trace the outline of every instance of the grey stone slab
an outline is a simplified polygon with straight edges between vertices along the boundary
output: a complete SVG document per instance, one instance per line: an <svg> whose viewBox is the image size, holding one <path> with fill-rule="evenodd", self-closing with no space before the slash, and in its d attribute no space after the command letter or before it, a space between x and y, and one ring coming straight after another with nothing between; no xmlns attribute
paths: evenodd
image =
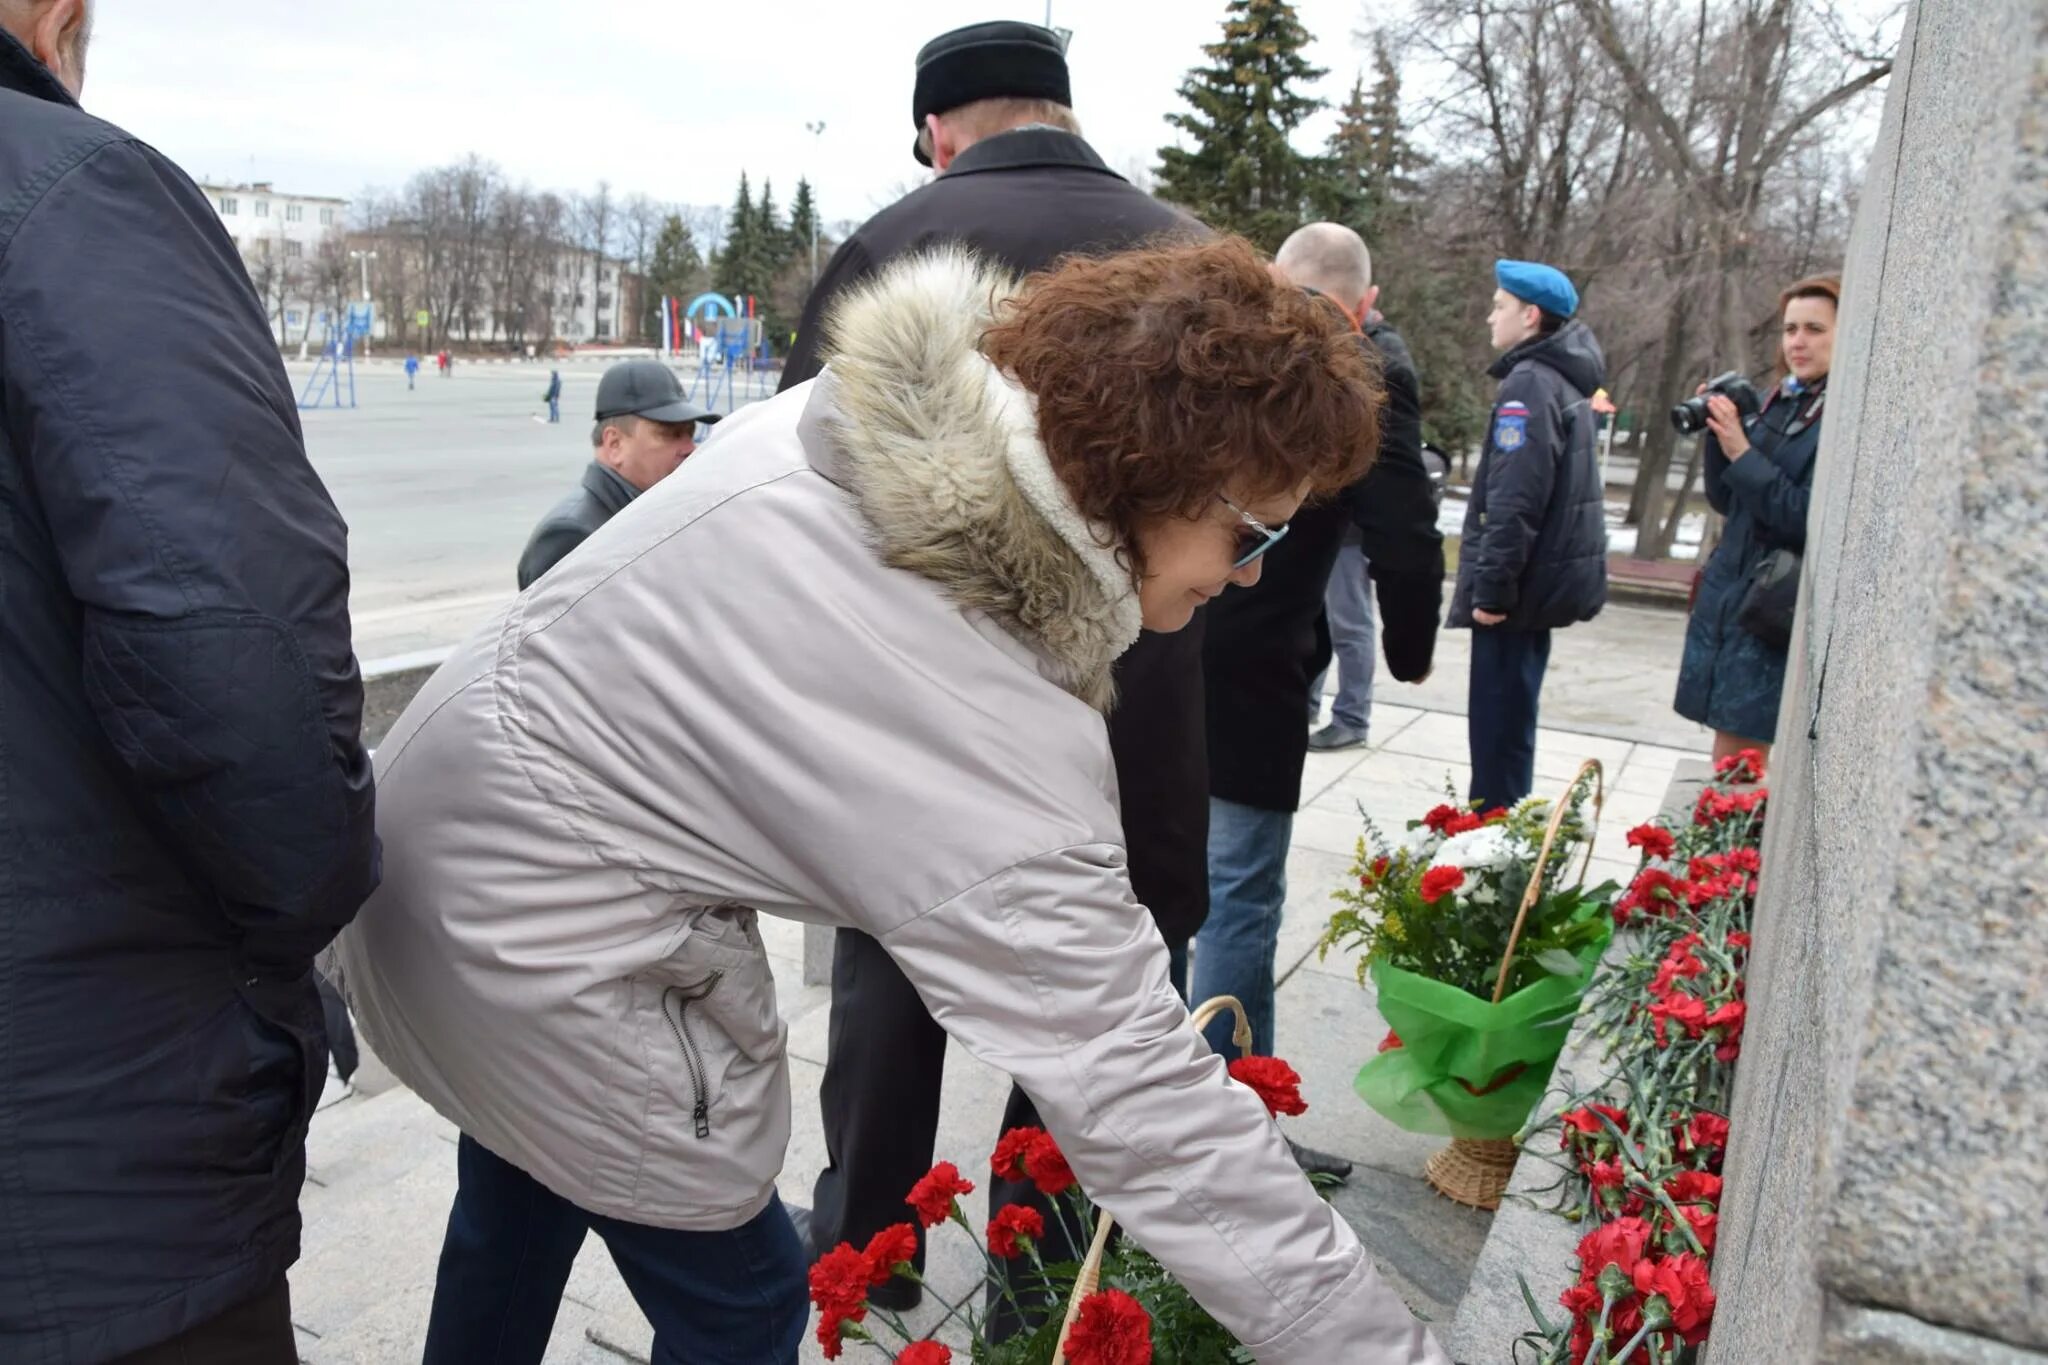
<svg viewBox="0 0 2048 1365"><path fill-rule="evenodd" d="M1819 1360L1825 1365L2045 1365L2048 1355L1932 1324L1900 1313L1837 1303L1828 1312Z"/></svg>
<svg viewBox="0 0 2048 1365"><path fill-rule="evenodd" d="M1816 1350L1830 1297L1930 1320L2039 1351L2047 1344L2048 1031L2040 1028L2048 968L2048 882L2048 542L2039 513L2048 489L2041 448L2048 403L2048 2L1982 0L1969 4L1917 4L1909 13L1852 240L1809 529L1801 604L1773 765L1774 791L1722 1229L1717 1361ZM1948 300L1932 320L1908 295Z"/></svg>

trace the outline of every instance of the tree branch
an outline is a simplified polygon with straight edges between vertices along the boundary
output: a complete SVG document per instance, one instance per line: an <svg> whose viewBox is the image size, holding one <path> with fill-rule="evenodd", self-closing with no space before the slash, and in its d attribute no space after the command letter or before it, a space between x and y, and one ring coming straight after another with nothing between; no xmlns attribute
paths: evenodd
<svg viewBox="0 0 2048 1365"><path fill-rule="evenodd" d="M1623 41L1609 0L1573 0L1602 50L1614 64L1631 96L1650 118L1661 136L1657 141L1665 157L1688 183L1699 185L1705 180L1694 158L1684 129L1656 97L1643 73Z"/></svg>
<svg viewBox="0 0 2048 1365"><path fill-rule="evenodd" d="M1767 172L1783 157L1796 137L1819 118L1889 76L1894 64L1888 60L1819 98L1797 113L1770 140L1759 155L1756 165L1759 176Z"/></svg>

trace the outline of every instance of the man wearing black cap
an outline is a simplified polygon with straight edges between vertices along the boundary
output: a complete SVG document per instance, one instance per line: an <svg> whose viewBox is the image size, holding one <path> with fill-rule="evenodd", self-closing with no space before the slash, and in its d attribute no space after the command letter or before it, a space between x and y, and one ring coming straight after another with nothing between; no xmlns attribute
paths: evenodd
<svg viewBox="0 0 2048 1365"><path fill-rule="evenodd" d="M1022 22L991 22L961 28L930 41L919 54L913 100L914 156L940 173L935 179L875 216L840 246L810 298L780 385L785 389L814 378L822 366L823 322L835 296L897 256L949 240L963 242L1021 273L1036 270L1074 252L1114 252L1162 235L1203 230L1113 173L1078 133L1062 42L1052 31ZM814 1252L848 1240L857 1245L903 1217L903 1193L931 1166L946 1038L889 955L870 938L844 929L837 934L827 1066L821 1096L829 1163L817 1182L811 1235ZM1176 635L1145 633L1116 666L1120 703L1107 722L1120 787L1131 878L1172 952L1177 982L1184 980L1186 945L1207 914L1207 788L1201 667L1202 631L1200 618ZM872 1301L890 1309L914 1306L921 1291L900 1276L873 1291ZM1044 1201L1028 1183L990 1181L991 1206ZM1003 1128L1038 1123L1028 1098L1014 1090Z"/></svg>
<svg viewBox="0 0 2048 1365"><path fill-rule="evenodd" d="M697 425L715 423L719 417L686 398L673 371L656 360L636 360L619 363L606 371L599 383L592 440L594 457L583 474L578 488L549 511L532 533L518 563L518 585L523 591L638 496L675 470L694 451Z"/></svg>

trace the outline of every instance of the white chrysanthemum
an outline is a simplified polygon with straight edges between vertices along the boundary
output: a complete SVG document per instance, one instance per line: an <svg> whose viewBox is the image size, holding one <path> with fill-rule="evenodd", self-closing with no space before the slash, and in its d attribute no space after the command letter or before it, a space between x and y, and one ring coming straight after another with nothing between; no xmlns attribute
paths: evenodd
<svg viewBox="0 0 2048 1365"><path fill-rule="evenodd" d="M1433 852L1438 846L1439 834L1425 825L1418 825L1403 836L1398 847L1399 851L1406 854L1412 862L1427 861L1433 865L1440 860L1433 857Z"/></svg>
<svg viewBox="0 0 2048 1365"><path fill-rule="evenodd" d="M1516 861L1519 855L1504 826L1491 825L1458 834L1445 842L1435 855L1434 862L1439 865L1455 865L1467 871L1482 871L1507 867Z"/></svg>

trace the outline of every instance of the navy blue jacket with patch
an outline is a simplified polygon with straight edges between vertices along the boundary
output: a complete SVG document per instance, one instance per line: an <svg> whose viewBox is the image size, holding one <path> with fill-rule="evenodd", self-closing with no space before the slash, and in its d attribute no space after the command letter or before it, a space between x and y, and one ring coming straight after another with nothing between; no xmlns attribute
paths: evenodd
<svg viewBox="0 0 2048 1365"><path fill-rule="evenodd" d="M361 685L350 643L344 525L304 454L294 401L264 314L228 235L197 186L157 152L87 114L15 40L0 32L0 1361L37 1365L108 1360L181 1334L271 1287L297 1256L305 1129L325 1077L326 1043L310 960L353 914L377 881L371 771L359 740Z"/></svg>
<svg viewBox="0 0 2048 1365"><path fill-rule="evenodd" d="M1592 619L1605 605L1607 587L1604 503L1595 447L1596 425L1589 400L1605 381L1604 357L1595 337L1581 321L1571 321L1553 335L1534 338L1505 352L1488 371L1502 381L1466 512L1457 581L1447 625L1471 628L1474 607L1507 616L1504 629L1545 630Z"/></svg>

